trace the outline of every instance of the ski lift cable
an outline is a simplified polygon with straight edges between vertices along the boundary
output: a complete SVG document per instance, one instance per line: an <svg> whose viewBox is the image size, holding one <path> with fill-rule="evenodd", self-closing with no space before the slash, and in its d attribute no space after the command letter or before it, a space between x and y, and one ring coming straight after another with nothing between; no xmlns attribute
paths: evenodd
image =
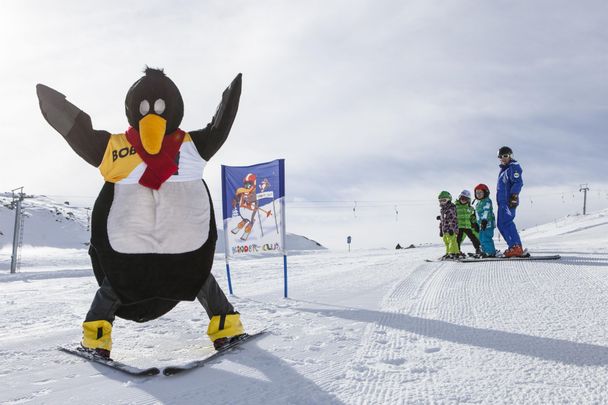
<svg viewBox="0 0 608 405"><path fill-rule="evenodd" d="M353 200L332 200L328 199L325 200L284 201L292 209L317 209L321 208L338 209L352 207L356 212L356 208L374 208L386 206L402 205L407 206L423 206L429 204L429 199L388 200L357 200L353 208ZM572 191L557 191L557 192L526 195L530 200L538 199L543 197L560 196L564 200L566 194L571 193L573 198L576 198L576 194ZM78 198L85 198L95 200L98 196L82 195L58 194L40 194L47 197ZM608 189L594 189L598 192L598 196L601 197L603 193L608 193ZM221 200L217 199L211 199L216 204L221 205ZM73 206L73 208L86 208L79 204L79 206Z"/></svg>

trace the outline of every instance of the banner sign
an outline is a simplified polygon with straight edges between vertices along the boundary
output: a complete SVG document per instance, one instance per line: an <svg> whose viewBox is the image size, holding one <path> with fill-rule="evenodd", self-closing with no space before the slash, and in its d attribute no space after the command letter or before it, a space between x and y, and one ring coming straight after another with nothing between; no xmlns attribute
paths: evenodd
<svg viewBox="0 0 608 405"><path fill-rule="evenodd" d="M285 241L284 199L285 195L284 176L284 158L251 166L222 166L222 189L223 219L226 253L227 258L234 258L271 253L278 254L286 254Z"/></svg>

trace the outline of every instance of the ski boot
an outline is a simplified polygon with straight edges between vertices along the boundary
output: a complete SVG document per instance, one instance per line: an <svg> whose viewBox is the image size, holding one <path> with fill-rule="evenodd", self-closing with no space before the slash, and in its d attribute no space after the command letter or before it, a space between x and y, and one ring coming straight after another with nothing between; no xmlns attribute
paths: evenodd
<svg viewBox="0 0 608 405"><path fill-rule="evenodd" d="M209 324L207 333L213 343L216 350L221 350L221 348L232 342L235 339L242 337L244 334L244 328L240 320L240 314L237 312L233 314L217 315L212 317Z"/></svg>
<svg viewBox="0 0 608 405"><path fill-rule="evenodd" d="M504 256L508 258L513 257L522 257L524 256L524 252L523 248L519 245L515 245L505 251Z"/></svg>
<svg viewBox="0 0 608 405"><path fill-rule="evenodd" d="M81 350L92 355L96 357L99 357L105 359L111 360L110 353L110 351L105 349L98 348L94 349L89 348L85 347L81 342L81 345L80 350Z"/></svg>
<svg viewBox="0 0 608 405"><path fill-rule="evenodd" d="M214 349L217 351L221 351L232 343L241 339L248 335L245 333L243 333L238 335L230 337L225 337L216 339L213 343L214 345Z"/></svg>
<svg viewBox="0 0 608 405"><path fill-rule="evenodd" d="M102 358L110 359L110 354L112 346L112 342L111 335L112 325L109 321L102 320L83 322L83 338L81 344L83 351Z"/></svg>

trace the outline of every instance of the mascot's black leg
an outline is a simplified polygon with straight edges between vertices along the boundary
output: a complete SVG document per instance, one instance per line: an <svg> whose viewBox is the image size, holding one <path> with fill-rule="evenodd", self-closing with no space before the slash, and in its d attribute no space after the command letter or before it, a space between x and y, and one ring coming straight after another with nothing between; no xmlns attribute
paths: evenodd
<svg viewBox="0 0 608 405"><path fill-rule="evenodd" d="M119 299L114 292L109 282L106 277L98 290L85 319L85 322L97 320L105 320L113 324L115 318L115 314L121 303Z"/></svg>
<svg viewBox="0 0 608 405"><path fill-rule="evenodd" d="M237 336L244 333L244 329L240 319L240 314L234 310L234 308L228 300L212 274L210 274L198 294L197 298L204 308L210 319L210 321L207 333L217 349L229 341L231 337Z"/></svg>
<svg viewBox="0 0 608 405"><path fill-rule="evenodd" d="M119 299L114 292L108 280L105 279L96 294L83 324L83 335L82 346L105 357L109 357L112 344L111 336L112 324L115 318L115 314L121 304Z"/></svg>
<svg viewBox="0 0 608 405"><path fill-rule="evenodd" d="M235 313L234 308L225 295L212 274L209 275L198 294L197 293L197 298L204 308L211 320L215 315L230 314Z"/></svg>

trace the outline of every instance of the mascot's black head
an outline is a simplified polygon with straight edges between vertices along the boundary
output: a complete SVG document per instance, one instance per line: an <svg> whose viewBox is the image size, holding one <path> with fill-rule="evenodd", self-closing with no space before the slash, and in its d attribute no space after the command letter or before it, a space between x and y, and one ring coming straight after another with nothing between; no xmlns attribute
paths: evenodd
<svg viewBox="0 0 608 405"><path fill-rule="evenodd" d="M159 153L164 135L173 133L179 126L183 117L183 101L177 86L164 74L163 70L146 67L144 76L133 84L126 95L125 104L125 111L129 124L139 131L143 146L149 154Z"/></svg>

